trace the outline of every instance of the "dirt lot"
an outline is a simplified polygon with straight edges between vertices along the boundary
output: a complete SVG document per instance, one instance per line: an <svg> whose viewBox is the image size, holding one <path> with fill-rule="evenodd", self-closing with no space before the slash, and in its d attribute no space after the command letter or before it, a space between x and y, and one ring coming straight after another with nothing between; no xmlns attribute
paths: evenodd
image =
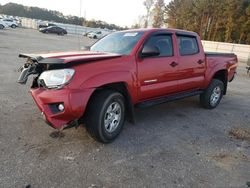
<svg viewBox="0 0 250 188"><path fill-rule="evenodd" d="M250 180L250 141L249 137L250 121L250 78L248 78L243 63L239 69L237 79L229 85L228 94L222 101L218 108L213 110L206 110L201 108L197 97L190 98L145 109L136 109L137 125L127 123L120 137L113 144L104 145L96 142L88 136L84 128L65 130L61 136L56 138L51 134L54 130L44 123L37 108L28 92L29 84L25 86L18 85L16 81L19 74L16 69L25 61L17 57L20 52L41 52L78 49L78 37L49 35L38 33L38 31L19 28L15 30L0 30L0 148L0 187L56 187L152 187L230 187L234 188L245 187ZM81 38L81 46L92 43L92 40Z"/></svg>

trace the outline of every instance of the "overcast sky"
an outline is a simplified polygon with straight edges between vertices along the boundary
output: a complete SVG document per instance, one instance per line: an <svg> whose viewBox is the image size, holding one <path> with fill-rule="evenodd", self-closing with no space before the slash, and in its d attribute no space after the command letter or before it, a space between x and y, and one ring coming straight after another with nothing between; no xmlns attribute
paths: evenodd
<svg viewBox="0 0 250 188"><path fill-rule="evenodd" d="M135 23L139 15L145 15L145 9L143 5L143 0L82 0L82 11L81 16L84 17L85 13L88 20L92 19L101 20L105 21L109 23L113 23L122 26L130 26ZM52 10L56 10L61 12L66 15L73 15L80 16L80 0L0 0L1 5L11 2L21 4L28 6L36 6L42 8L46 8ZM171 0L165 0L165 2L169 2Z"/></svg>

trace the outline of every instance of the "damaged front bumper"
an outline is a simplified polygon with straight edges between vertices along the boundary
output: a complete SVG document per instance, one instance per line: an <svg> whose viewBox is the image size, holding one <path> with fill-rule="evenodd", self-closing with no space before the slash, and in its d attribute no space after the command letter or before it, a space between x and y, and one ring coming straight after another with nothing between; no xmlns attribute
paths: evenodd
<svg viewBox="0 0 250 188"><path fill-rule="evenodd" d="M30 90L32 96L37 105L40 110L45 121L51 126L56 129L60 130L71 127L76 126L79 124L78 120L83 117L87 104L87 100L84 100L89 98L93 91L92 89L85 90L71 89L66 88L59 90L49 90L42 88L36 88Z"/></svg>
<svg viewBox="0 0 250 188"><path fill-rule="evenodd" d="M26 63L19 69L21 73L17 82L21 84L26 84L28 77L32 75L36 75L33 80L33 83L31 87L30 92L33 98L41 112L44 119L49 125L56 129L60 130L74 126L78 126L80 120L83 116L89 99L95 88L89 89L82 89L75 86L74 88L65 85L59 88L48 88L39 82L38 81L39 76L45 71L49 70L66 68L73 66L70 64L65 65L64 59L56 58L48 58L41 56L33 54L20 54L19 57L27 58Z"/></svg>

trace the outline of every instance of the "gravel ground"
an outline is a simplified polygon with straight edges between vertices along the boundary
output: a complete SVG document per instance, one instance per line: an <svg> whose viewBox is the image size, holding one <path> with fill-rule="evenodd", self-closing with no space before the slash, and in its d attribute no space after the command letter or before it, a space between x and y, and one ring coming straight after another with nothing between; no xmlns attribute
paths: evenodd
<svg viewBox="0 0 250 188"><path fill-rule="evenodd" d="M0 30L0 148L0 187L56 187L142 187L215 187L236 188L246 187L250 179L250 141L249 137L250 119L250 79L246 74L244 64L240 64L236 80L229 84L228 93L217 108L213 110L206 110L200 107L198 97L194 97L144 109L136 109L137 124L133 125L126 122L123 132L115 142L107 145L100 144L89 137L86 132L84 127L66 130L60 136L54 135L54 130L44 123L37 108L28 92L29 84L22 86L16 83L19 74L16 69L23 63L25 59L18 59L18 53L44 52L66 50L74 50L79 48L79 37L73 36L59 36L42 34L35 30L17 28L19 29ZM91 40L80 36L81 46L92 44ZM237 134L244 132L244 136L237 136Z"/></svg>

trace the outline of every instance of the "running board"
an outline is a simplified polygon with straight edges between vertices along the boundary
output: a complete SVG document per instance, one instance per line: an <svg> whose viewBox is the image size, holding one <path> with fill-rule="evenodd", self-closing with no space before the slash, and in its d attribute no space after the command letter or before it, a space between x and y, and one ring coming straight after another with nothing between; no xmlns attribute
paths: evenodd
<svg viewBox="0 0 250 188"><path fill-rule="evenodd" d="M155 99L150 100L142 102L139 103L135 105L135 106L139 108L143 108L151 106L160 104L173 101L185 98L190 97L197 95L198 95L204 92L203 90L194 90L196 91L182 93L173 95L166 96Z"/></svg>

